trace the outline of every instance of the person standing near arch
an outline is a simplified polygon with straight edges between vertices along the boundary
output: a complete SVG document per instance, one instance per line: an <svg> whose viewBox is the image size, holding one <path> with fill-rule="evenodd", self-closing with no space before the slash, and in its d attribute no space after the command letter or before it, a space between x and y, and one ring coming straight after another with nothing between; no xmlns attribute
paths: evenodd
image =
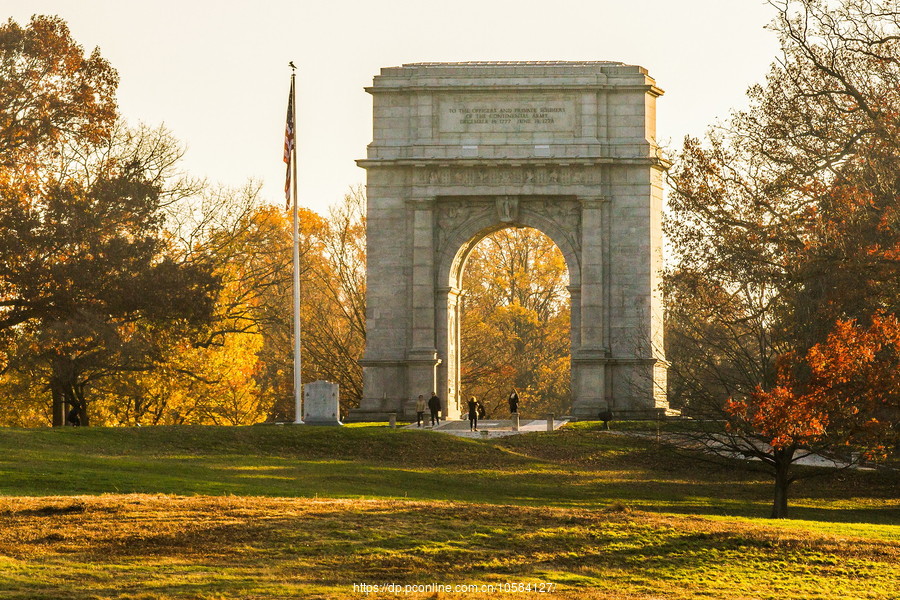
<svg viewBox="0 0 900 600"><path fill-rule="evenodd" d="M514 387L508 398L509 409L511 414L518 414L519 398L518 393Z"/></svg>
<svg viewBox="0 0 900 600"><path fill-rule="evenodd" d="M432 428L433 427L440 422L439 412L441 408L441 403L439 398L434 390L431 397L428 402L428 407L430 411Z"/></svg>
<svg viewBox="0 0 900 600"><path fill-rule="evenodd" d="M473 395L467 403L468 411L468 418L470 422L470 431L477 431L478 415L478 403L475 397Z"/></svg>

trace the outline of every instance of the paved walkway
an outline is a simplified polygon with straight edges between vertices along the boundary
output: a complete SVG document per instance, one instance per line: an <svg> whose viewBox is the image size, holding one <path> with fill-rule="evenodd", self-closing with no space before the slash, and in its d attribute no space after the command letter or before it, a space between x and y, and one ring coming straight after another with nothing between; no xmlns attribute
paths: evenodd
<svg viewBox="0 0 900 600"><path fill-rule="evenodd" d="M494 438L539 431L548 432L548 419L520 419L519 431L512 431L512 420L504 420L486 419L478 422L478 431L469 431L469 420L460 420L442 421L434 429L429 425L422 428L461 437L481 439L486 438ZM554 419L553 424L553 430L557 429L567 424L568 419ZM404 426L408 429L417 429L416 423Z"/></svg>
<svg viewBox="0 0 900 600"><path fill-rule="evenodd" d="M480 439L496 438L532 432L548 432L547 419L521 419L518 431L512 431L512 420L494 420L486 419L478 423L479 431L469 431L469 420L461 420L441 421L437 427L432 428L430 424L421 428L462 437ZM839 468L844 468L849 465L813 454L797 460L797 464L812 466ZM656 436L651 433L621 431L603 431L604 434L632 437L649 438ZM567 418L553 420L553 430L559 429L570 422ZM850 468L862 470L871 470L872 466L854 465ZM402 427L409 429L417 429L417 424L413 423ZM748 460L759 460L754 458L749 459L734 454L733 458Z"/></svg>

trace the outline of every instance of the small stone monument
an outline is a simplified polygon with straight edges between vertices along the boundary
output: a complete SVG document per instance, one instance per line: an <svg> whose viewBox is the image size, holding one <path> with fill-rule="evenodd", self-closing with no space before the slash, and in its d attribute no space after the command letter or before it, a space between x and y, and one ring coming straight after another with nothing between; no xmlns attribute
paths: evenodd
<svg viewBox="0 0 900 600"><path fill-rule="evenodd" d="M304 385L303 422L308 425L325 426L341 426L339 403L339 384L323 381L316 381Z"/></svg>

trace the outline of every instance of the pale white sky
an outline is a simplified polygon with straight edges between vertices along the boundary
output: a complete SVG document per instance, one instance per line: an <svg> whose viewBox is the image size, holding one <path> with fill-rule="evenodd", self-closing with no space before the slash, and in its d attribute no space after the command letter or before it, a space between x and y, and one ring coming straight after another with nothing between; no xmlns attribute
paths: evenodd
<svg viewBox="0 0 900 600"><path fill-rule="evenodd" d="M120 74L119 105L129 122L163 123L189 147L184 168L211 181L238 186L252 178L265 182L264 198L275 204L283 202L282 144L291 59L298 65L298 131L300 204L321 212L341 198L351 185L364 182L365 172L354 165L371 140L371 98L363 90L382 67L412 62L484 60L610 60L645 66L666 94L658 102L658 138L678 143L685 134L700 135L716 119L743 105L746 89L763 78L777 51L777 39L765 26L775 15L763 0L457 0L434 2L423 0L255 0L0 0L0 16L26 24L32 14L56 14L68 21L74 38L89 51L96 45Z"/></svg>

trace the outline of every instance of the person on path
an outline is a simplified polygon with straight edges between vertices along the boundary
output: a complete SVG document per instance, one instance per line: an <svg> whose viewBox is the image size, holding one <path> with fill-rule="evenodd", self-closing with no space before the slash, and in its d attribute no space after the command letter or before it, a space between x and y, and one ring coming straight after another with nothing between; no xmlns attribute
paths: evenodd
<svg viewBox="0 0 900 600"><path fill-rule="evenodd" d="M436 394L436 392L433 392L431 397L428 401L428 407L430 411L431 419L431 423L432 427L433 427L440 422L439 412L441 409L441 403L439 398Z"/></svg>
<svg viewBox="0 0 900 600"><path fill-rule="evenodd" d="M477 412L479 420L484 420L487 416L485 407L481 401L477 401Z"/></svg>
<svg viewBox="0 0 900 600"><path fill-rule="evenodd" d="M470 399L467 404L468 408L468 416L470 423L470 431L477 431L478 413L478 403L477 399L473 395Z"/></svg>
<svg viewBox="0 0 900 600"><path fill-rule="evenodd" d="M421 427L424 419L424 415L427 405L423 395L419 395L417 400L415 409L417 416L417 427Z"/></svg>
<svg viewBox="0 0 900 600"><path fill-rule="evenodd" d="M600 412L599 415L600 420L603 422L603 426L604 430L610 430L609 423L613 418L614 416L611 410L607 409Z"/></svg>
<svg viewBox="0 0 900 600"><path fill-rule="evenodd" d="M517 392L514 387L508 398L509 408L511 414L518 414L519 397Z"/></svg>

